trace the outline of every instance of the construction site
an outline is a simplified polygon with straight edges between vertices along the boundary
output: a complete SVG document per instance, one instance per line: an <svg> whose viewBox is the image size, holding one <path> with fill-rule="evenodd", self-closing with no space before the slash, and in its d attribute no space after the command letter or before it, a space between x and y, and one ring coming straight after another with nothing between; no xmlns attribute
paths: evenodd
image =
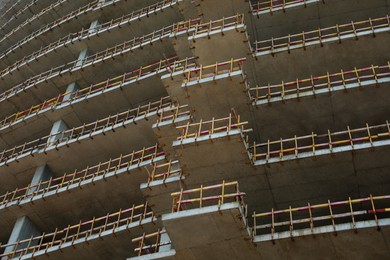
<svg viewBox="0 0 390 260"><path fill-rule="evenodd" d="M389 259L390 252L390 0L0 0L0 259L124 259L129 260L170 259Z"/></svg>

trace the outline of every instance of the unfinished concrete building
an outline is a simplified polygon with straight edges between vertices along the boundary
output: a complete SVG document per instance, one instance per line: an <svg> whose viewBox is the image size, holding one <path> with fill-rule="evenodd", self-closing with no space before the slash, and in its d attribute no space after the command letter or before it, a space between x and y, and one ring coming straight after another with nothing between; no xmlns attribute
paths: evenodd
<svg viewBox="0 0 390 260"><path fill-rule="evenodd" d="M384 259L390 256L390 125L388 119L390 108L390 0L62 0L1 0L0 34L0 259L323 259Z"/></svg>

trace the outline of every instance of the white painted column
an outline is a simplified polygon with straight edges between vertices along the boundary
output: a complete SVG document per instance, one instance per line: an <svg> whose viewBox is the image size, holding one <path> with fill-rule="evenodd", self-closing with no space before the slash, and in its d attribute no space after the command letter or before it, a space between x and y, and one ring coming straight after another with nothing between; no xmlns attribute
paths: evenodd
<svg viewBox="0 0 390 260"><path fill-rule="evenodd" d="M50 138L48 141L49 144L52 144L58 140L62 137L62 131L68 130L69 128L63 120L60 120L54 123L52 128L50 132L51 137Z"/></svg>
<svg viewBox="0 0 390 260"><path fill-rule="evenodd" d="M161 233L160 239L160 243L169 242L171 241L167 233L163 233L162 235ZM171 244L167 244L169 245L160 246L158 252L166 252L171 250L172 249L172 245Z"/></svg>
<svg viewBox="0 0 390 260"><path fill-rule="evenodd" d="M32 180L30 185L32 186L37 185L41 182L44 182L49 180L53 175L49 168L46 164L45 164L38 167L37 168L35 172ZM37 187L34 187L29 189L28 193L32 193L37 190ZM40 189L45 188L48 186L46 185L42 185L41 184Z"/></svg>
<svg viewBox="0 0 390 260"><path fill-rule="evenodd" d="M40 231L35 225L27 216L23 216L18 218L13 228L12 232L8 241L8 244L17 242L17 241L31 238L33 236L38 236L42 233ZM6 247L4 253L8 253L14 251L16 248L17 250L26 248L29 242L25 242L18 245L18 247L12 246ZM29 246L38 244L38 241L34 241ZM6 257L4 257L0 260L6 260Z"/></svg>
<svg viewBox="0 0 390 260"><path fill-rule="evenodd" d="M72 82L74 83L69 84L66 90L66 93L69 93L67 94L63 97L62 101L66 101L74 97L74 93L81 88L79 86L76 82Z"/></svg>

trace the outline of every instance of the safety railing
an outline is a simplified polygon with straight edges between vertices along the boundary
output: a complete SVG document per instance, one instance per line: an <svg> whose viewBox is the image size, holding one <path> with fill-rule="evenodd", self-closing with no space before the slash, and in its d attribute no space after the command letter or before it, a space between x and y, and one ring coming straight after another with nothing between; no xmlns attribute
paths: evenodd
<svg viewBox="0 0 390 260"><path fill-rule="evenodd" d="M227 74L231 75L230 74L237 71L241 71L243 66L243 64L246 60L246 58L243 58L239 59L232 59L229 61L217 63L211 65L205 66L200 65L200 66L195 68L186 70L184 73L186 78L185 77L184 83L187 83L195 81L201 81L202 79L209 78L214 78L220 75Z"/></svg>
<svg viewBox="0 0 390 260"><path fill-rule="evenodd" d="M139 256L146 255L154 253L157 253L162 246L167 246L171 245L171 241L161 241L161 235L165 234L167 232L166 231L163 227L162 229L158 229L156 232L148 234L144 233L141 237L139 237L132 239L133 244L134 243L138 243L138 245L134 250L137 254Z"/></svg>
<svg viewBox="0 0 390 260"><path fill-rule="evenodd" d="M159 119L157 121L157 128L159 123L170 121L173 121L179 118L188 116L187 117L191 116L191 111L189 107L189 105L178 105L176 106L161 112L160 115Z"/></svg>
<svg viewBox="0 0 390 260"><path fill-rule="evenodd" d="M250 8L253 15L258 15L266 13L271 13L278 11L285 11L286 9L300 6L304 6L305 7L310 4L320 2L324 2L324 0L265 0L261 1L256 1L250 2Z"/></svg>
<svg viewBox="0 0 390 260"><path fill-rule="evenodd" d="M261 41L255 41L254 54L259 55L284 51L288 51L299 48L306 48L307 46L320 44L321 46L325 43L334 42L341 42L342 39L357 38L360 36L372 34L374 37L376 33L390 31L390 19L388 15L384 17L355 22L351 22L346 24L332 26L325 28L321 28L311 31L294 34L290 34L287 36L279 37Z"/></svg>
<svg viewBox="0 0 390 260"><path fill-rule="evenodd" d="M138 168L147 163L152 164L152 162L156 169L160 167L153 161L157 158L164 155L164 153L158 145L153 146L126 154L122 154L118 157L105 162L101 162L97 165L89 166L81 170L76 170L71 173L66 173L62 176L53 178L53 177L46 181L40 181L39 183L32 185L29 184L27 187L19 188L0 196L0 208L5 208L11 205L18 205L23 201L32 199L37 196L43 197L47 194L53 193L56 194L60 192L64 189L68 190L73 186L81 187L83 183L90 181L93 183L98 179L102 179L106 180L107 175L113 176L117 176L118 172L122 172L124 171L130 173L130 170L136 167ZM162 173L156 170L152 172L152 176L148 176L156 179L163 178Z"/></svg>
<svg viewBox="0 0 390 260"><path fill-rule="evenodd" d="M66 92L44 102L40 104L32 106L28 109L10 115L0 121L0 129L10 125L17 121L25 118L30 115L37 114L48 109L54 109L60 105L69 104L73 102L97 93L102 93L111 89L124 87L126 85L141 79L167 71L175 70L176 66L189 68L195 66L195 58L187 58L183 60L177 60L177 56L174 56L139 68L133 71L127 72L122 75L100 82L78 90L74 92Z"/></svg>
<svg viewBox="0 0 390 260"><path fill-rule="evenodd" d="M4 31L4 29L8 24L14 20L17 20L20 15L22 14L37 2L39 0L33 0L31 1L22 7L23 8L19 10L15 13L14 11L11 12L14 13L10 18L1 25L0 30ZM0 16L0 21L3 17L3 16L10 12L11 10L19 4L21 0L16 0L15 3Z"/></svg>
<svg viewBox="0 0 390 260"><path fill-rule="evenodd" d="M298 97L301 95L325 93L329 93L335 90L344 90L353 87L359 87L363 85L377 85L384 81L390 81L390 61L385 65L373 65L368 67L344 71L342 70L336 73L328 73L324 75L302 79L298 79L294 81L287 82L283 82L280 84L264 86L259 86L252 88L250 88L251 98L254 102L260 101L269 102L272 100L282 100L289 97Z"/></svg>
<svg viewBox="0 0 390 260"><path fill-rule="evenodd" d="M221 19L216 20L212 20L208 22L202 23L197 25L194 34L194 36L205 33L212 33L213 31L217 31L222 30L226 28L244 24L245 23L244 16L243 14L238 14L233 16L227 17L225 17Z"/></svg>
<svg viewBox="0 0 390 260"><path fill-rule="evenodd" d="M56 28L69 21L78 17L86 14L90 12L99 10L107 6L111 5L124 0L110 0L104 1L96 0L86 5L81 7L58 19L41 27L41 28L28 35L18 42L10 47L0 55L0 59L12 52L16 49L25 44L31 40L36 38L41 35Z"/></svg>
<svg viewBox="0 0 390 260"><path fill-rule="evenodd" d="M175 161L170 160L170 161L163 163L154 163L153 165L153 169L150 171L148 170L149 175L147 183L148 188L149 187L151 182L157 181L158 180L162 180L164 184L165 183L167 178L171 177L172 176L177 176L182 177L182 171L179 163L176 159Z"/></svg>
<svg viewBox="0 0 390 260"><path fill-rule="evenodd" d="M339 224L348 223L348 229L356 230L360 221L363 223L363 227L370 227L364 225L370 220L375 222L374 227L380 228L379 220L382 218L390 218L390 195L380 196L374 196L370 195L369 197L357 199L348 198L348 200L332 202L329 199L326 203L313 205L309 203L305 206L294 208L290 206L288 209L278 210L274 210L264 213L253 213L253 219L254 225L252 231L253 236L260 236L267 237L260 241L272 240L280 238L293 238L296 236L307 235L317 233L316 228L326 227L330 227L329 232L337 232ZM310 232L303 232L306 228Z"/></svg>
<svg viewBox="0 0 390 260"><path fill-rule="evenodd" d="M22 0L16 0L8 9L5 5L3 8L7 8L1 15L0 16L0 20L4 19L4 18L8 13L13 12L16 7L16 6L21 5L21 1L24 1ZM31 0L28 4L24 6L24 10L25 9L29 7L39 0ZM10 0L9 2L11 2ZM13 16L15 16L14 14ZM7 3L6 4L7 6Z"/></svg>
<svg viewBox="0 0 390 260"><path fill-rule="evenodd" d="M32 254L32 255L37 254L41 251L46 251L56 246L58 251L65 247L72 246L76 243L83 243L91 239L102 238L107 235L116 234L120 232L130 231L131 227L142 224L146 220L154 221L154 215L146 203L141 205L134 205L130 208L122 209L117 212L100 217L95 217L91 220L85 221L86 222L81 221L75 225L68 225L68 227L62 229L58 228L53 232L49 233L44 233L38 236L32 236L31 238L20 240L14 243L0 245L0 249L11 247L15 248L11 252L0 254L0 257L4 257L6 259L21 258L22 256Z"/></svg>
<svg viewBox="0 0 390 260"><path fill-rule="evenodd" d="M24 22L14 28L1 39L0 42L2 42L10 36L14 34L18 31L23 27L37 19L45 13L50 11L59 6L62 6L62 4L69 1L70 0L59 0L55 2L44 8L40 11L24 21ZM13 20L15 18L26 11L29 8L34 4L30 4L26 6L11 18L7 23L7 24ZM7 25L5 24L1 27L3 28ZM35 5L37 1L33 1Z"/></svg>
<svg viewBox="0 0 390 260"><path fill-rule="evenodd" d="M88 137L92 138L93 134L102 133L105 135L105 131L112 130L118 127L124 126L128 123L132 122L137 118L145 118L150 113L154 112L157 114L163 109L172 107L173 105L169 97L163 97L158 101L149 103L117 114L100 120L67 130L51 134L15 147L4 151L0 153L0 164L8 165L7 162L11 159L19 160L17 158L22 155L31 155L42 152L46 153L46 150L50 148L57 148L60 146L67 146L73 142L80 142L79 139Z"/></svg>
<svg viewBox="0 0 390 260"><path fill-rule="evenodd" d="M144 45L160 40L164 38L169 38L171 34L186 32L193 30L196 24L200 23L200 18L183 22L177 23L153 32L149 34L133 38L133 39L117 45L80 60L75 60L51 69L28 79L25 81L7 90L0 94L0 101L18 93L57 76L62 75L67 72L74 72L75 70L79 70L88 66L92 66L99 62L121 55L134 49L135 48L140 48Z"/></svg>
<svg viewBox="0 0 390 260"><path fill-rule="evenodd" d="M0 72L0 77L3 77L8 74L20 68L21 66L33 61L36 61L40 56L45 55L52 51L54 51L58 48L77 41L81 41L85 39L89 39L93 36L103 32L108 31L115 28L118 28L122 25L140 19L141 17L145 17L162 10L177 3L177 0L166 0L154 4L118 18L114 19L110 21L99 25L93 28L84 28L80 31L75 33L71 33L48 45L24 57L13 64L9 66Z"/></svg>
<svg viewBox="0 0 390 260"><path fill-rule="evenodd" d="M338 150L343 151L347 148L352 150L373 147L377 143L390 140L390 126L387 120L385 124L370 126L367 123L366 126L361 128L351 129L347 126L347 130L334 132L329 131L325 134L317 134L313 133L309 135L301 136L294 136L293 138L289 138L277 140L271 140L261 143L254 143L249 149L250 155L254 164L257 161L263 161L267 163L270 161L276 161L300 158L307 156L315 156L319 154L337 152Z"/></svg>
<svg viewBox="0 0 390 260"><path fill-rule="evenodd" d="M232 130L239 129L243 132L249 131L245 127L249 122L241 122L240 116L236 114L234 110L232 110L228 117L216 119L212 117L212 120L206 121L201 121L197 123L191 123L189 122L185 125L180 126L176 127L183 133L176 140L183 140L191 138L195 138L220 133L228 133Z"/></svg>
<svg viewBox="0 0 390 260"><path fill-rule="evenodd" d="M208 186L203 187L203 185L199 188L187 190L182 190L171 194L173 201L172 212L179 212L185 210L196 208L200 208L217 204L219 207L225 203L234 202L238 202L246 207L243 202L244 192L240 192L239 185L237 181L231 182L227 182L223 181L223 183L214 185Z"/></svg>

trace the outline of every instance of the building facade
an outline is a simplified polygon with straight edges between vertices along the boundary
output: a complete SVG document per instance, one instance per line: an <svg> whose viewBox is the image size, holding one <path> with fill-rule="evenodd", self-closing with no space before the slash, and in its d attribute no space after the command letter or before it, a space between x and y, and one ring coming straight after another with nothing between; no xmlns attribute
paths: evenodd
<svg viewBox="0 0 390 260"><path fill-rule="evenodd" d="M388 119L390 108L390 33L390 0L78 0L19 0L1 2L0 37L0 259L186 259L384 259L390 255L390 125Z"/></svg>

